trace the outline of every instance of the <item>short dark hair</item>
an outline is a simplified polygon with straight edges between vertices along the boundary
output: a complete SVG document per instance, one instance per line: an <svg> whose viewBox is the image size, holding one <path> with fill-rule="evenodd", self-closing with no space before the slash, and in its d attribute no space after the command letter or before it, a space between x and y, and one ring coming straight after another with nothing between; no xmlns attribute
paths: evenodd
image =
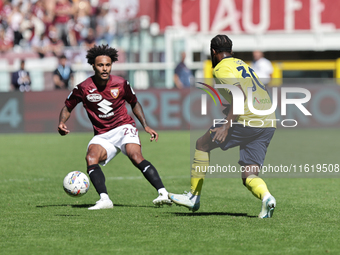
<svg viewBox="0 0 340 255"><path fill-rule="evenodd" d="M232 49L232 42L228 36L226 35L220 35L222 34L216 36L211 40L211 44L210 47L216 51L216 53L225 52L231 53Z"/></svg>
<svg viewBox="0 0 340 255"><path fill-rule="evenodd" d="M99 46L95 45L91 48L87 52L86 58L88 59L88 63L92 66L95 62L95 58L99 56L107 56L111 58L112 62L116 62L118 59L118 51L115 49L108 46L110 45L103 45Z"/></svg>

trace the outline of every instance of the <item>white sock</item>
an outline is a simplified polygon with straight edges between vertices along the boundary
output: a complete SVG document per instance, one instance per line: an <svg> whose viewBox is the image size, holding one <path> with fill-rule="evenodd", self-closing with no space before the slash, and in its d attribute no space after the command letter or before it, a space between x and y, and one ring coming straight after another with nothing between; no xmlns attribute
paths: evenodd
<svg viewBox="0 0 340 255"><path fill-rule="evenodd" d="M166 196L168 195L168 193L166 189L164 188L160 188L158 191L159 195Z"/></svg>
<svg viewBox="0 0 340 255"><path fill-rule="evenodd" d="M194 203L199 203L200 201L200 195L193 195L190 191L188 194L190 198L190 200Z"/></svg>
<svg viewBox="0 0 340 255"><path fill-rule="evenodd" d="M104 200L108 200L109 198L108 194L104 193L101 193L100 196L101 199Z"/></svg>
<svg viewBox="0 0 340 255"><path fill-rule="evenodd" d="M263 198L262 201L264 201L268 199L271 195L270 193L266 193Z"/></svg>

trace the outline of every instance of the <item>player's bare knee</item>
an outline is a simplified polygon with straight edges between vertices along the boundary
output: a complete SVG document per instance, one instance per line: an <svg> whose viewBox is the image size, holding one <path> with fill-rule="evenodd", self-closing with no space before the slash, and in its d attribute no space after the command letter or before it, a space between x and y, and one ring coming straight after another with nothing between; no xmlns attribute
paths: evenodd
<svg viewBox="0 0 340 255"><path fill-rule="evenodd" d="M85 159L87 163L87 165L99 164L98 163L99 161L97 156L95 154L91 153L87 153L86 157L85 158Z"/></svg>

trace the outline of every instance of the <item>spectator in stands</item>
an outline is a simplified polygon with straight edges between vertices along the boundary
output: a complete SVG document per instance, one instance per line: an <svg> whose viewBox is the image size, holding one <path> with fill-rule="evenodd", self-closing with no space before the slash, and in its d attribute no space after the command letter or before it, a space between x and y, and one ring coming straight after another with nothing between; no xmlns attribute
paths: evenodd
<svg viewBox="0 0 340 255"><path fill-rule="evenodd" d="M75 8L72 5L68 0L57 0L54 11L55 11L54 24L57 30L57 37L61 39L66 46L70 45L69 42L68 33L69 35L68 23L70 20L72 15L74 15Z"/></svg>
<svg viewBox="0 0 340 255"><path fill-rule="evenodd" d="M36 52L39 56L40 58L44 58L46 54L48 54L50 50L50 43L51 45L50 39L45 35L47 34L44 33L40 34L35 34L32 40L31 39L31 44L32 50Z"/></svg>
<svg viewBox="0 0 340 255"><path fill-rule="evenodd" d="M2 7L0 9L0 21L2 26L5 31L6 34L7 30L9 31L9 29L7 29L9 26L9 18L12 11L12 8L10 0L6 0L2 3Z"/></svg>
<svg viewBox="0 0 340 255"><path fill-rule="evenodd" d="M61 56L64 50L64 43L58 36L57 30L55 26L54 25L50 25L48 29L48 38L50 39L49 50L53 55L58 57Z"/></svg>
<svg viewBox="0 0 340 255"><path fill-rule="evenodd" d="M48 20L47 17L47 11L44 3L43 0L38 0L32 5L31 10L32 14L39 19L45 24L51 22L51 20Z"/></svg>
<svg viewBox="0 0 340 255"><path fill-rule="evenodd" d="M264 58L264 53L261 51L254 51L253 54L253 60L250 65L255 72L256 73L263 84L266 85L270 82L272 76L273 70L272 64L271 63L268 59Z"/></svg>
<svg viewBox="0 0 340 255"><path fill-rule="evenodd" d="M99 9L99 15L97 16L96 33L96 38L97 44L101 44L103 39L104 41L105 39L105 43L110 45L112 42L114 38L116 31L116 22L114 12L109 12L109 3L103 3L103 4Z"/></svg>
<svg viewBox="0 0 340 255"><path fill-rule="evenodd" d="M35 23L37 19L33 16L31 12L28 12L23 15L23 17L24 17L20 25L20 31L22 35L22 39L20 43L20 46L23 48L29 48L31 39L32 39L35 31ZM39 33L40 28L37 28L36 32Z"/></svg>
<svg viewBox="0 0 340 255"><path fill-rule="evenodd" d="M23 60L21 60L20 69L12 74L12 81L11 79L12 88L13 88L22 92L27 92L31 90L31 81L29 73L25 69L25 61Z"/></svg>
<svg viewBox="0 0 340 255"><path fill-rule="evenodd" d="M59 64L57 68L54 72L53 77L53 81L55 85L55 89L73 89L72 85L73 83L73 72L69 64L67 64L67 59L65 55L61 55L59 58Z"/></svg>
<svg viewBox="0 0 340 255"><path fill-rule="evenodd" d="M193 76L191 71L184 63L186 56L185 52L182 52L181 55L181 60L180 62L175 69L174 80L174 82L177 88L179 89L186 88L190 87L193 80Z"/></svg>
<svg viewBox="0 0 340 255"><path fill-rule="evenodd" d="M32 39L34 35L39 35L43 33L45 33L46 29L45 21L46 22L48 21L44 18L46 17L44 11L45 10L40 8L42 8L40 0L35 3L35 4L31 6L30 10L26 16L26 18L30 20L32 24L32 34L31 39Z"/></svg>
<svg viewBox="0 0 340 255"><path fill-rule="evenodd" d="M80 31L80 38L83 39L87 37L88 35L88 31L90 27L91 19L90 19L92 12L92 8L90 4L89 0L78 0L75 5L75 21L78 26L81 27Z"/></svg>
<svg viewBox="0 0 340 255"><path fill-rule="evenodd" d="M42 0L42 6L41 6L44 13L44 22L47 27L53 23L55 16L55 12L56 0Z"/></svg>
<svg viewBox="0 0 340 255"><path fill-rule="evenodd" d="M84 38L83 44L85 45L86 49L90 49L90 48L94 47L96 40L94 32L95 31L91 28L88 29L88 34L86 38Z"/></svg>
<svg viewBox="0 0 340 255"><path fill-rule="evenodd" d="M22 4L20 1L18 4L13 6L12 8L13 8L8 20L9 22L9 28L13 31L14 39L14 46L19 45L22 38L22 34L20 30L20 25L24 18L22 13L21 12L21 8Z"/></svg>
<svg viewBox="0 0 340 255"><path fill-rule="evenodd" d="M6 32L4 28L0 25L0 53L4 53L12 49L13 45L13 39L12 41L13 35L12 37L11 33Z"/></svg>

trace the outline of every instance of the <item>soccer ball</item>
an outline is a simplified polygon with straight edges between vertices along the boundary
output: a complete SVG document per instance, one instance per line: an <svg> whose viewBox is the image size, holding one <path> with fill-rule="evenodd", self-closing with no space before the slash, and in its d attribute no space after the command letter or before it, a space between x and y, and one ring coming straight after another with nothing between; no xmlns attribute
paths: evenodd
<svg viewBox="0 0 340 255"><path fill-rule="evenodd" d="M90 183L88 177L83 173L79 171L74 171L67 174L63 181L63 187L66 193L71 196L74 197L79 197L87 193L88 190L90 186Z"/></svg>

